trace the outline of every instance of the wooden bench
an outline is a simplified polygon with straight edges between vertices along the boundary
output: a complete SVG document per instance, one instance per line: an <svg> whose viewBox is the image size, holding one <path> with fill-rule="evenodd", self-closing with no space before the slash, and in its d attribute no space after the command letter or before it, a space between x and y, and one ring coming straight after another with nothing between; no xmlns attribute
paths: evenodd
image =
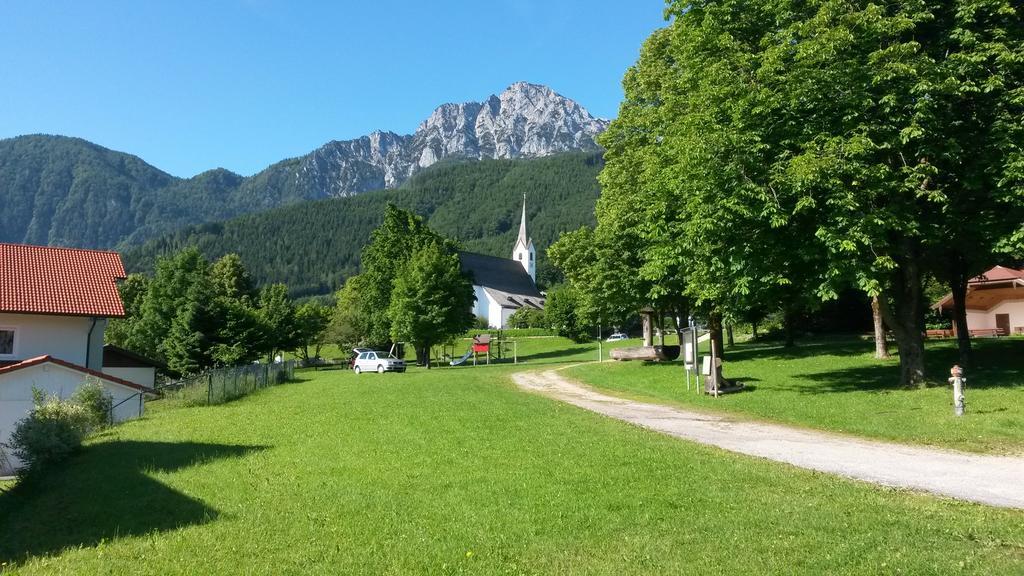
<svg viewBox="0 0 1024 576"><path fill-rule="evenodd" d="M997 337L1002 335L1002 330L998 328L987 328L983 329L972 329L969 331L971 337Z"/></svg>
<svg viewBox="0 0 1024 576"><path fill-rule="evenodd" d="M953 331L946 329L930 329L926 331L926 338L951 338L953 335Z"/></svg>

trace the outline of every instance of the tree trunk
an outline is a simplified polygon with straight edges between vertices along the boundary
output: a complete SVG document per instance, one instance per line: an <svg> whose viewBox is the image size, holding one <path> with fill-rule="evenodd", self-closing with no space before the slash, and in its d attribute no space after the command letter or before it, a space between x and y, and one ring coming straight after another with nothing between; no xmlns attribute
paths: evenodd
<svg viewBox="0 0 1024 576"><path fill-rule="evenodd" d="M719 358L725 361L724 342L721 318L721 314L716 311L712 311L708 317L708 328L711 340L715 342L716 347L715 351Z"/></svg>
<svg viewBox="0 0 1024 576"><path fill-rule="evenodd" d="M732 324L726 326L726 332L727 344L730 348L735 346L734 332Z"/></svg>
<svg viewBox="0 0 1024 576"><path fill-rule="evenodd" d="M969 366L972 358L972 350L966 312L966 299L968 284L966 273L956 273L950 281L950 286L953 298L953 323L958 342L959 362L962 367Z"/></svg>
<svg viewBox="0 0 1024 576"><path fill-rule="evenodd" d="M431 347L429 343L424 345L426 367L428 370L431 369Z"/></svg>
<svg viewBox="0 0 1024 576"><path fill-rule="evenodd" d="M922 302L922 293L919 248L916 242L906 239L901 244L901 253L896 257L897 267L891 278L889 286L878 297L879 307L885 323L892 331L895 337L900 358L900 384L909 387L923 386L926 382L925 377L924 346L924 330Z"/></svg>
<svg viewBox="0 0 1024 576"><path fill-rule="evenodd" d="M880 309L879 300L877 296L872 298L871 305L873 318L875 347L875 359L888 359L890 356L886 339L886 332Z"/></svg>
<svg viewBox="0 0 1024 576"><path fill-rule="evenodd" d="M643 346L653 346L653 340L652 319L651 314L645 313L641 313L642 317L642 324Z"/></svg>
<svg viewBox="0 0 1024 576"><path fill-rule="evenodd" d="M796 316L793 310L786 308L783 313L784 333L785 342L784 343L785 347L795 347L795 335L796 329L795 325L796 321Z"/></svg>
<svg viewBox="0 0 1024 576"><path fill-rule="evenodd" d="M751 323L752 329L752 339L755 340L755 341L759 339L758 332L758 323L759 322L755 321Z"/></svg>

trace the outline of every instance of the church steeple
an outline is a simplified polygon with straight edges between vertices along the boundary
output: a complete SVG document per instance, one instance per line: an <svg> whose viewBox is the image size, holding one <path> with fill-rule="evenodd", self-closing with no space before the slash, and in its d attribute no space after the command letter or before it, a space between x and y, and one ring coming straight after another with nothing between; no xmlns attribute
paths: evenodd
<svg viewBox="0 0 1024 576"><path fill-rule="evenodd" d="M523 203L521 220L517 244L521 244L525 246L528 244L528 240L526 222L526 195L524 192L523 199Z"/></svg>
<svg viewBox="0 0 1024 576"><path fill-rule="evenodd" d="M534 244L527 234L526 205L526 194L524 193L521 219L518 238L513 250L513 259L520 263L536 283L536 254Z"/></svg>

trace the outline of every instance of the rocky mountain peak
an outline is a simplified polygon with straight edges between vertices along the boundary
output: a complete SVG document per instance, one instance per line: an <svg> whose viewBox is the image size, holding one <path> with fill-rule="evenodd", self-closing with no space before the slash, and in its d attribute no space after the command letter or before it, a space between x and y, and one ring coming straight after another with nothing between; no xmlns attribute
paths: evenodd
<svg viewBox="0 0 1024 576"><path fill-rule="evenodd" d="M606 129L608 122L593 116L578 103L559 94L546 86L524 82L516 82L497 95L491 95L482 102L448 103L438 106L411 136L379 131L355 140L331 142L303 158L295 179L307 183L322 196L348 196L375 189L397 187L416 172L446 158L497 159L544 156L567 151L597 149L596 136Z"/></svg>

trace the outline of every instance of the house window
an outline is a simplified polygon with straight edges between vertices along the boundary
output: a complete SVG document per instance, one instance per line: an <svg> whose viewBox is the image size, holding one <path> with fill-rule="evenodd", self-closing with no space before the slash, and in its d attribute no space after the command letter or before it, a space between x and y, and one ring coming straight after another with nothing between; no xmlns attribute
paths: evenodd
<svg viewBox="0 0 1024 576"><path fill-rule="evenodd" d="M15 328L9 327L0 327L0 357L9 357L15 355L15 342L16 332Z"/></svg>
<svg viewBox="0 0 1024 576"><path fill-rule="evenodd" d="M518 256L518 258L521 262L523 259L523 255L521 252Z"/></svg>
<svg viewBox="0 0 1024 576"><path fill-rule="evenodd" d="M531 251L530 256L530 261L533 261L534 259L534 255Z"/></svg>

